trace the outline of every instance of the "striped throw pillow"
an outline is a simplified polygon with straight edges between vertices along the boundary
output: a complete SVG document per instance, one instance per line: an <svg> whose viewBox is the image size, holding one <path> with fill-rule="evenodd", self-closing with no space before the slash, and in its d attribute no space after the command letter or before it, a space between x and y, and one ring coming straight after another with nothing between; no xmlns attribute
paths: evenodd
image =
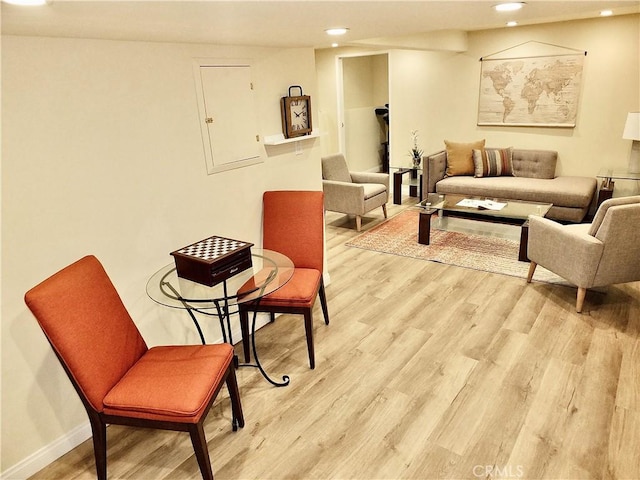
<svg viewBox="0 0 640 480"><path fill-rule="evenodd" d="M474 177L505 176L513 176L512 161L512 147L500 149L473 149L474 173Z"/></svg>

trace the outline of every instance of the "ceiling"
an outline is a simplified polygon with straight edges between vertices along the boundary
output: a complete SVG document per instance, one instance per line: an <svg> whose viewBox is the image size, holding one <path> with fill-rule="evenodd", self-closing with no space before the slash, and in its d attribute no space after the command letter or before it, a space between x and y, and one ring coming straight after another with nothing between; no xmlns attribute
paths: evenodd
<svg viewBox="0 0 640 480"><path fill-rule="evenodd" d="M328 47L335 40L324 33L325 28L341 26L348 27L350 31L338 40L343 45L363 43L393 45L389 38L401 38L445 30L470 31L504 27L507 20L515 20L524 25L597 17L602 9L612 9L615 15L640 13L640 0L608 1L582 1L578 0L558 1L528 0L524 8L514 13L497 13L491 7L499 0L400 1L368 0L334 1L326 0L304 1L237 0L223 1L214 0L116 1L50 0L46 6L20 7L2 3L2 34L92 38L127 40L283 47Z"/></svg>

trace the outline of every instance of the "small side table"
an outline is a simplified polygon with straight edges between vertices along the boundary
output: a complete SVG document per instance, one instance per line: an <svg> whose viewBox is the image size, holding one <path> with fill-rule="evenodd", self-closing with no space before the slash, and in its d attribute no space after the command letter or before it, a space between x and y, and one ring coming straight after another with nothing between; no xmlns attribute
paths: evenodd
<svg viewBox="0 0 640 480"><path fill-rule="evenodd" d="M251 253L253 266L211 287L179 277L174 263L168 264L151 276L147 283L146 291L149 297L158 304L168 307L186 310L197 330L202 344L206 343L201 327L195 314L218 318L224 343L234 344L232 335L231 316L238 313L238 305L242 303L259 302L262 297L271 293L286 284L293 275L294 265L291 259L280 253L265 249L253 248ZM254 311L251 330L251 338L255 363L247 363L239 364L236 356L233 357L237 367L257 367L265 379L275 386L285 386L289 384L289 377L285 375L280 383L271 379L263 367L258 357L255 342L255 334L257 311ZM241 294L236 293L251 278L255 287Z"/></svg>
<svg viewBox="0 0 640 480"><path fill-rule="evenodd" d="M402 194L403 176L409 172L410 175L409 193L411 197L416 197L422 200L423 193L422 190L422 174L417 168L405 167L390 166L389 169L394 170L393 175L393 203L399 205L402 203Z"/></svg>

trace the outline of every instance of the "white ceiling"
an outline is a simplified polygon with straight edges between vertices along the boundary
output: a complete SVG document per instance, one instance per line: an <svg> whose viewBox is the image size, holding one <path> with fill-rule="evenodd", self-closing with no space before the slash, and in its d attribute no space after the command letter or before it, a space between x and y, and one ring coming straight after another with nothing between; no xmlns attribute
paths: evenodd
<svg viewBox="0 0 640 480"><path fill-rule="evenodd" d="M98 38L129 40L288 47L328 47L334 40L323 32L328 27L345 26L351 30L338 40L343 46L373 39L385 39L384 44L389 45L388 37L402 37L443 30L459 30L468 31L504 27L507 20L516 20L522 25L596 17L602 9L612 9L616 15L640 12L640 0L608 1L556 1L528 0L524 9L514 13L497 13L491 7L499 0L400 1L368 0L334 1L325 0L305 1L236 0L224 1L213 0L117 1L51 0L48 5L37 7L19 7L2 3L2 34Z"/></svg>

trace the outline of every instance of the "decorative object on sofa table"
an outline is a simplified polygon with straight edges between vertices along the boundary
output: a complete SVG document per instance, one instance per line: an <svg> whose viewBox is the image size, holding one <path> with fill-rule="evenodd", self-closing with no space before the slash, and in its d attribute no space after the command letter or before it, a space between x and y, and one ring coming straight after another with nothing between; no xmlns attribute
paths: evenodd
<svg viewBox="0 0 640 480"><path fill-rule="evenodd" d="M412 164L414 169L419 168L420 164L422 158L423 150L418 147L418 130L412 130L411 133L413 145L410 151L410 155L412 159Z"/></svg>
<svg viewBox="0 0 640 480"><path fill-rule="evenodd" d="M251 267L252 263L250 248L254 244L217 236L213 236L182 248L171 253L175 261L178 276L194 282L206 285L211 287Z"/></svg>
<svg viewBox="0 0 640 480"><path fill-rule="evenodd" d="M632 140L632 146L629 160L628 173L640 173L640 112L630 112L628 114L623 133L623 139Z"/></svg>
<svg viewBox="0 0 640 480"><path fill-rule="evenodd" d="M311 103L310 96L304 95L301 86L294 85L289 87L288 92L288 96L281 98L281 110L283 133L286 138L296 137L310 134L312 130L311 109ZM299 89L300 96L292 96L292 89Z"/></svg>

